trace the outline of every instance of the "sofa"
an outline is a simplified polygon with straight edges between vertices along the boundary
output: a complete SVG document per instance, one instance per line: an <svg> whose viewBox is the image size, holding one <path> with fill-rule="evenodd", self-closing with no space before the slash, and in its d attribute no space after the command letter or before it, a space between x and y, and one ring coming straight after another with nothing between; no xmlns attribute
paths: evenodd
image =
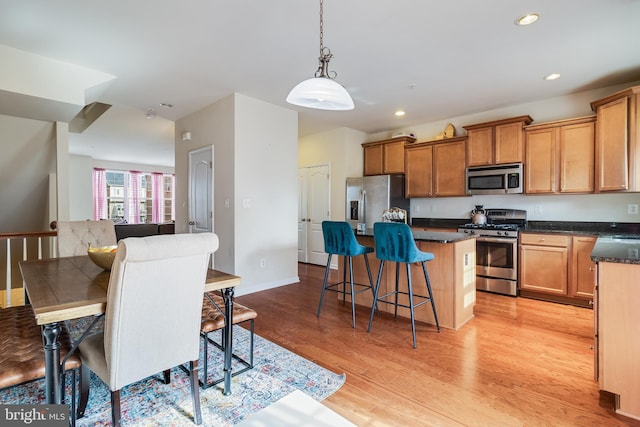
<svg viewBox="0 0 640 427"><path fill-rule="evenodd" d="M142 223L138 224L115 224L116 241L129 237L143 237L162 234L175 234L175 223L164 223L160 224L148 223Z"/></svg>

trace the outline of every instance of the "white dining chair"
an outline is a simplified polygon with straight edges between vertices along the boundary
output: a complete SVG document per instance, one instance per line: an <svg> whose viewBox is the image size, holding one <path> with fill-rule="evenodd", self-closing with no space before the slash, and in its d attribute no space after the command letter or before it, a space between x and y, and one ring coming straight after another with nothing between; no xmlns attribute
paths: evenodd
<svg viewBox="0 0 640 427"><path fill-rule="evenodd" d="M110 388L111 396L113 426L120 426L120 389L157 373L164 372L165 383L169 381L169 369L189 362L193 415L196 425L201 423L198 377L199 336L204 289L210 256L218 247L218 238L214 233L162 235L138 238L127 238L120 241L111 272L107 295L104 331L88 337L78 345L83 365L80 380L81 395L78 411L78 418L84 415L89 392L89 370L93 371Z"/></svg>
<svg viewBox="0 0 640 427"><path fill-rule="evenodd" d="M57 221L57 239L58 257L64 257L86 255L89 245L96 247L116 245L116 236L114 224L111 220L103 220L99 221Z"/></svg>

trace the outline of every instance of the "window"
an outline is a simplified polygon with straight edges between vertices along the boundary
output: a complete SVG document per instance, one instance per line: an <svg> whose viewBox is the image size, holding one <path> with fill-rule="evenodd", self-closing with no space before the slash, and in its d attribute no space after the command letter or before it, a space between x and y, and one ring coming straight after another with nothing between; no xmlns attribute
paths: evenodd
<svg viewBox="0 0 640 427"><path fill-rule="evenodd" d="M111 219L117 222L138 223L160 223L174 220L174 176L169 174L151 173L136 171L119 171L94 169L94 206L106 206L106 211L101 214L99 209L95 209L95 219ZM105 185L101 188L96 182L100 182L96 177L103 172Z"/></svg>

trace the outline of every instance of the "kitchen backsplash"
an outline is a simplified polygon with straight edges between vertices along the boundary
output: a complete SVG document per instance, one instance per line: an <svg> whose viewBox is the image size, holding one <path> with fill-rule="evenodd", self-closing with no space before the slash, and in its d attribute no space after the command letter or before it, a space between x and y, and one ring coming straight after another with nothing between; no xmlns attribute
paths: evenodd
<svg viewBox="0 0 640 427"><path fill-rule="evenodd" d="M448 218L469 218L471 210L477 205L482 205L486 208L509 208L527 210L527 220L552 221L552 220L565 221L633 222L640 222L640 214L629 214L629 205L635 205L635 212L640 204L640 193L623 193L619 194L556 195L542 196L514 195L472 196L466 197L436 198L421 198L411 199L411 217Z"/></svg>

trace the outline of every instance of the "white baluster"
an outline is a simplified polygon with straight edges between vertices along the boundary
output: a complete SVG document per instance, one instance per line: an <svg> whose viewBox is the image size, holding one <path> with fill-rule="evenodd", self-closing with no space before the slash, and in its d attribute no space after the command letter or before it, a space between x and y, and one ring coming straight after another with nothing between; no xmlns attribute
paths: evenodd
<svg viewBox="0 0 640 427"><path fill-rule="evenodd" d="M6 259L7 257L6 272L6 298L5 296L6 303L6 307L11 306L11 249L10 240L11 239L7 238L7 252Z"/></svg>

